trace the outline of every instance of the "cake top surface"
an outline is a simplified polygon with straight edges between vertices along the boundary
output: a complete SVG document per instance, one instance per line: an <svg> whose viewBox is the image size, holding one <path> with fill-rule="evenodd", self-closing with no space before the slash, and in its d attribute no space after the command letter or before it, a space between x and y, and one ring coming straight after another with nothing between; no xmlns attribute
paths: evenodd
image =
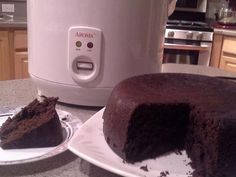
<svg viewBox="0 0 236 177"><path fill-rule="evenodd" d="M127 105L135 107L141 104L145 104L180 103L188 103L194 106L197 105L200 110L214 113L217 109L217 113L221 112L229 112L235 109L236 105L236 83L234 82L207 76L188 74L164 73L159 73L157 74L150 74L129 78L123 81L116 86L113 90L112 95L109 100L107 106L109 103L114 103L114 98L116 103L116 104L120 104Z"/></svg>

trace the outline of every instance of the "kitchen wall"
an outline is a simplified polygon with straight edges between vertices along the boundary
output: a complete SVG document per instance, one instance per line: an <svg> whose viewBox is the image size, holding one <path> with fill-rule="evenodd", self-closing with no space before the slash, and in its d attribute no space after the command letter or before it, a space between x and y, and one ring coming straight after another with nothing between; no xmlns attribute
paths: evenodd
<svg viewBox="0 0 236 177"><path fill-rule="evenodd" d="M27 13L26 6L26 0L0 0L0 13L3 13L2 3L3 4L7 4L14 5L14 12L4 12L4 13L13 14L14 16L21 17L25 17L27 16L26 11Z"/></svg>
<svg viewBox="0 0 236 177"><path fill-rule="evenodd" d="M228 1L224 0L208 0L208 7L207 14L207 18L214 19L215 19L215 15L214 15L217 9L219 9L221 7L226 6L227 8L228 4Z"/></svg>

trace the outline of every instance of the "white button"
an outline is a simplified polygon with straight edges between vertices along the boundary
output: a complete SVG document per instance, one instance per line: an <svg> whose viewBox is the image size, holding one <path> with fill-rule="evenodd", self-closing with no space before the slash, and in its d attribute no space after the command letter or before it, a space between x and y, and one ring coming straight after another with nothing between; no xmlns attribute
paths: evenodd
<svg viewBox="0 0 236 177"><path fill-rule="evenodd" d="M77 69L80 70L93 70L93 63L89 62L78 61L77 64Z"/></svg>

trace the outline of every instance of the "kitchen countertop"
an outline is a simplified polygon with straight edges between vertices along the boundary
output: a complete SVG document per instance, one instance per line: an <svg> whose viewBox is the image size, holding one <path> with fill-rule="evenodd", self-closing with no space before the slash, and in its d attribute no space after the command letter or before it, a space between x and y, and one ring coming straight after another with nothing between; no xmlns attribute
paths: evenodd
<svg viewBox="0 0 236 177"><path fill-rule="evenodd" d="M236 28L234 29L230 29L218 28L214 28L214 32L215 34L219 34L231 36L236 36Z"/></svg>
<svg viewBox="0 0 236 177"><path fill-rule="evenodd" d="M118 176L89 163L86 161L78 157L69 151L67 151L55 156L50 158L35 162L25 164L15 165L0 166L0 177L12 177L16 176L27 177L93 177L118 177ZM36 88L30 79L26 79L22 80L0 81L0 113L8 112L8 110L14 109L17 107L22 106L27 104L34 99L37 95L37 90ZM173 72L196 73L200 74L204 73L208 75L231 76L236 76L235 74L231 73L226 73L225 71L213 68L208 68L204 66L194 66L175 64L164 64L162 71L165 72ZM77 118L84 122L88 119L101 108L95 107L88 107L71 105L59 103L56 107L69 112Z"/></svg>
<svg viewBox="0 0 236 177"><path fill-rule="evenodd" d="M63 153L54 157L36 162L29 163L25 164L15 165L0 166L0 177L13 177L17 176L28 177L91 177L106 177L104 176L113 177L118 177L118 176L102 169L91 164L81 159L69 151ZM0 103L0 113L8 112L8 111L27 104L31 101L37 96L37 92L36 88L29 78L22 80L0 81L0 96L1 94ZM84 122L101 108L91 107L74 106L65 104L58 104L56 108L67 111Z"/></svg>
<svg viewBox="0 0 236 177"><path fill-rule="evenodd" d="M0 20L0 28L2 27L6 28L4 27L19 28L27 28L27 18L25 17L14 17L13 19L7 20Z"/></svg>
<svg viewBox="0 0 236 177"><path fill-rule="evenodd" d="M220 34L225 35L236 36L236 26L226 26L218 24L214 19L207 19L206 22L212 27L215 34Z"/></svg>

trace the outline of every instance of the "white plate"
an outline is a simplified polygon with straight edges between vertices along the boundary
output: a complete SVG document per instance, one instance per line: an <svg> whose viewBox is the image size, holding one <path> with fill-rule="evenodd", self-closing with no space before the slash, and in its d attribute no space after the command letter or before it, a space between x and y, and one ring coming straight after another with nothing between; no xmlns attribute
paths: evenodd
<svg viewBox="0 0 236 177"><path fill-rule="evenodd" d="M104 109L102 109L93 116L81 126L81 127L75 134L68 144L68 149L82 158L93 164L109 171L123 176L130 177L155 177L160 176L160 173L164 171L168 171L169 173L168 177L188 177L191 172L193 171L189 164L190 160L187 156L185 151L181 151L182 155L178 155L177 153L172 153L168 155L155 159L146 160L140 163L130 164L126 163L110 149L105 140L103 132L103 121L102 117ZM147 165L148 171L145 171L139 168L143 167Z"/></svg>
<svg viewBox="0 0 236 177"><path fill-rule="evenodd" d="M72 136L77 129L82 125L81 121L77 119L74 119L72 115L69 113L65 111L59 110L57 110L63 129L63 142L59 145L54 147L42 148L33 148L21 149L17 149L3 150L0 146L0 165L6 165L21 164L30 162L37 161L51 157L59 154L67 150L67 145L68 141L72 138ZM9 116L1 116L0 119L0 126L2 125Z"/></svg>

